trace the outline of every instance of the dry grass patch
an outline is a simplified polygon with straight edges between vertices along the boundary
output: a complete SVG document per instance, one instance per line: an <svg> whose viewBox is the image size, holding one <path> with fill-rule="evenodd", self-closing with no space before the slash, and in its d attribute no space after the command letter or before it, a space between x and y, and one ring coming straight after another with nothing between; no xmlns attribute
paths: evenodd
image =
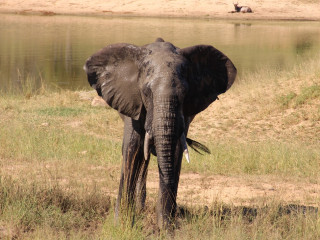
<svg viewBox="0 0 320 240"><path fill-rule="evenodd" d="M102 195L95 191L67 191L57 185L53 186L43 186L36 183L29 184L6 177L1 176L0 181L0 208L1 212L0 231L0 238L5 239L30 239L36 236L42 238L51 236L66 238L71 234L77 234L82 238L96 236L96 231L102 223L111 206L110 198Z"/></svg>
<svg viewBox="0 0 320 240"><path fill-rule="evenodd" d="M320 132L320 99L319 95L320 79L320 62L318 58L293 67L293 69L288 71L268 70L261 70L246 77L239 79L234 86L225 94L220 97L220 101L216 101L205 111L199 114L191 125L190 132L191 136L195 136L208 142L224 141L230 139L246 143L250 142L277 141L300 144L302 141L308 145L318 145Z"/></svg>

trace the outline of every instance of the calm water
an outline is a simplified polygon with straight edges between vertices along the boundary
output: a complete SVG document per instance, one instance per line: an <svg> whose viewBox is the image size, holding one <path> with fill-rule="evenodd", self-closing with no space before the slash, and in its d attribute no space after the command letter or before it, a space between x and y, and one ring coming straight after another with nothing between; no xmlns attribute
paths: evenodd
<svg viewBox="0 0 320 240"><path fill-rule="evenodd" d="M260 68L289 68L294 64L305 59L319 55L320 49L320 22L270 22L256 21L252 22L180 19L138 18L109 18L54 16L50 17L7 15L0 15L0 88L5 88L10 85L18 86L21 80L30 77L38 79L60 87L74 89L88 86L85 74L82 68L86 59L100 48L113 43L124 42L141 45L154 41L157 37L161 37L181 48L199 44L210 44L222 51L232 59L242 76Z"/></svg>

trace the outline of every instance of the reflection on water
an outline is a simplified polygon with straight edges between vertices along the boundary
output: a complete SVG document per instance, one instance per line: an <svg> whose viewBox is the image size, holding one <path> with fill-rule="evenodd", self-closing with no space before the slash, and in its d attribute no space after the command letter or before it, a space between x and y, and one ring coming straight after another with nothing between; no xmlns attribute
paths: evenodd
<svg viewBox="0 0 320 240"><path fill-rule="evenodd" d="M17 83L21 80L31 76L46 81L64 88L78 88L88 85L82 67L86 59L99 49L111 43L124 42L141 45L154 41L157 37L161 37L181 48L197 44L210 44L227 54L237 66L240 75L244 75L249 72L263 67L272 68L286 68L306 58L319 54L320 46L320 23L308 22L264 22L260 21L244 22L191 19L137 18L111 18L52 16L53 17L30 16L1 15L0 28L0 85L3 89L10 83Z"/></svg>
<svg viewBox="0 0 320 240"><path fill-rule="evenodd" d="M301 56L308 53L310 50L311 48L312 50L313 43L312 38L311 40L309 36L305 36L301 39L297 39L295 49L296 47L296 54Z"/></svg>

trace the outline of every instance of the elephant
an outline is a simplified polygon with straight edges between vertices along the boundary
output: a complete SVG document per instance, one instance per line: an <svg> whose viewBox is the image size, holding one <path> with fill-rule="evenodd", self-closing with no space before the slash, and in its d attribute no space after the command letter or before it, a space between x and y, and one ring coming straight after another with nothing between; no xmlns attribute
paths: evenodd
<svg viewBox="0 0 320 240"><path fill-rule="evenodd" d="M197 45L181 49L159 37L155 42L142 46L125 43L112 44L105 47L88 58L84 66L89 83L106 102L119 113L124 123L124 129L122 149L122 163L119 190L115 208L115 215L118 219L120 210L131 207L137 213L145 208L146 192L146 180L151 153L157 157L159 176L159 191L156 210L158 227L167 229L174 225L177 205L176 200L183 153L189 162L188 143L192 145L192 140L186 138L189 127L196 114L204 110L213 102L218 99L218 95L226 92L234 82L237 74L237 69L227 56L212 46L208 45Z"/></svg>

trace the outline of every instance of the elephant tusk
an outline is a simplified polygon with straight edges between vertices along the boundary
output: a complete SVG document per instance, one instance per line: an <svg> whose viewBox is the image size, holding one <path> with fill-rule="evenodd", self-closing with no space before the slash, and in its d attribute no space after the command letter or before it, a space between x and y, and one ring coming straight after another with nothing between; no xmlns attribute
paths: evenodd
<svg viewBox="0 0 320 240"><path fill-rule="evenodd" d="M150 156L150 150L149 145L150 147L150 142L151 138L149 133L147 132L146 131L144 142L144 156L145 160L148 160Z"/></svg>
<svg viewBox="0 0 320 240"><path fill-rule="evenodd" d="M181 142L185 157L188 163L190 163L190 159L187 145L186 138L184 133L182 133L180 140Z"/></svg>

